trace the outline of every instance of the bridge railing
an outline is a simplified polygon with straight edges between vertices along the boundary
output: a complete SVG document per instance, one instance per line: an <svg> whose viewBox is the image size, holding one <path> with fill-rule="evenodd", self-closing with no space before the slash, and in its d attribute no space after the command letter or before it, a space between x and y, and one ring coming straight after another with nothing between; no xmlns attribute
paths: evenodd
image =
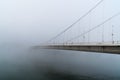
<svg viewBox="0 0 120 80"><path fill-rule="evenodd" d="M90 11L88 15L87 15L81 20L74 24L74 26L73 26L67 30L66 30L61 34L54 38L49 42L46 44L57 45L119 45L120 43L120 21L119 23L120 19L120 11L119 4L115 4L120 2L119 0L103 0L103 1L99 6L95 8L91 11Z"/></svg>

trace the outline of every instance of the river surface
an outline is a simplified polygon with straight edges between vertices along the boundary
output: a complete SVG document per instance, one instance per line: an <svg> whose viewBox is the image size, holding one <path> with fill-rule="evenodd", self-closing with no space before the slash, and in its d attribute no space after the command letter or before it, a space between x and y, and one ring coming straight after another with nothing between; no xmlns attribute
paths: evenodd
<svg viewBox="0 0 120 80"><path fill-rule="evenodd" d="M120 55L107 54L103 53L84 52L80 51L59 50L45 49L34 49L28 48L30 49L22 48L17 48L3 47L5 48L0 48L0 80L120 80Z"/></svg>

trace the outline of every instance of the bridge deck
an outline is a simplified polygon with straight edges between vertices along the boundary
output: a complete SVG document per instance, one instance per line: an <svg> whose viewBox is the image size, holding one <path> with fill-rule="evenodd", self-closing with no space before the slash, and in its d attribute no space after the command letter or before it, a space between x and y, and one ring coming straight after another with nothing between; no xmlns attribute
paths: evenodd
<svg viewBox="0 0 120 80"><path fill-rule="evenodd" d="M71 50L84 51L98 52L106 53L110 53L114 54L112 53L116 54L120 54L120 45L110 44L106 44L96 45L92 44L94 45L51 45L47 46L47 48L54 49L58 49L67 50Z"/></svg>

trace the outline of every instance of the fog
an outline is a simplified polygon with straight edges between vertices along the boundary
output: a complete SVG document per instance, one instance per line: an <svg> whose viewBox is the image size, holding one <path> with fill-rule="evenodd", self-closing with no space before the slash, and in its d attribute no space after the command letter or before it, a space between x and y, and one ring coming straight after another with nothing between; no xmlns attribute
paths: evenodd
<svg viewBox="0 0 120 80"><path fill-rule="evenodd" d="M42 69L46 71L52 68L53 70L52 76L56 76L54 74L54 70L60 72L58 71L62 71L68 73L74 73L78 75L82 70L82 73L86 74L93 77L96 75L101 76L117 77L117 79L116 80L119 78L120 69L119 58L120 60L119 55L101 54L91 52L91 54L89 54L89 52L66 51L52 50L45 50L37 49L39 50L34 50L30 48L31 46L40 45L55 36L59 33L65 29L77 20L99 2L101 0L0 0L0 57L1 55L0 62L0 79L2 79L1 76L4 75L3 77L8 78L12 76L12 77L16 77L17 74L18 77L25 77L26 73L29 80L32 76L34 79L38 78L41 73L39 75L39 70L43 70ZM92 28L114 15L120 12L120 0L104 0L102 4L99 6L79 23L77 24L62 36L62 38L58 38L57 41L62 41L62 42L70 39L79 34L83 33L83 31L86 31ZM119 22L120 16L119 16L104 25L105 27L106 25L104 32L105 36L104 37L105 41L111 41L112 29L111 25L114 25L114 40L120 42L119 33L120 35L120 24ZM101 33L101 28L100 28L90 34L90 40L91 42L98 41L98 42L102 40ZM89 40L87 39L83 41L87 42ZM76 41L80 41L80 37L79 39ZM54 79L46 79L48 80L52 80ZM56 80L60 79L59 78L59 77L57 79L54 80ZM13 73L12 75L10 74ZM60 75L61 77L61 72Z"/></svg>
<svg viewBox="0 0 120 80"><path fill-rule="evenodd" d="M0 44L9 44L9 43L13 44L13 43L21 45L23 44L26 45L38 45L48 40L59 33L70 25L78 19L89 10L96 4L101 0L98 0L57 0L1 0L0 3ZM101 16L100 10L103 9L101 6L105 5L105 12L104 16L105 16L103 20L115 14L120 11L119 8L119 0L106 0L96 9L98 10L95 10L93 15L99 16L99 12ZM97 24L101 21L101 20L98 16L99 20L97 22L94 16L92 22L96 23L96 24L92 24L93 26ZM79 29L83 28L84 27L79 27ZM85 27L86 29L89 27ZM86 22L88 19L87 17ZM83 26L85 25L83 24L82 24ZM109 27L105 28L108 29L108 28ZM71 34L70 35L71 37Z"/></svg>
<svg viewBox="0 0 120 80"><path fill-rule="evenodd" d="M44 42L48 40L67 27L72 23L78 19L80 17L86 12L100 0L93 0L95 1L89 0L56 0L58 1L54 0L1 0L0 3L0 39L0 44L10 44L29 45L27 44L34 45L39 44Z"/></svg>
<svg viewBox="0 0 120 80"><path fill-rule="evenodd" d="M91 2L90 7L92 3L93 4L95 3L92 1L87 2L84 0L79 1L79 0L74 1L74 0L71 1L67 0L68 1L60 0L59 1L53 0L52 1L46 0L8 0L1 1L3 0L0 1L0 38L1 38L0 43L10 43L15 44L13 43L24 44L39 44L45 40L47 40L56 34L56 32L58 32L62 30L67 26L73 22L78 18L76 17L79 17L84 13L80 14L81 12L86 10L88 8L85 6L90 2ZM85 7L85 10L82 10L77 7ZM83 4L84 4L86 5L82 5Z"/></svg>

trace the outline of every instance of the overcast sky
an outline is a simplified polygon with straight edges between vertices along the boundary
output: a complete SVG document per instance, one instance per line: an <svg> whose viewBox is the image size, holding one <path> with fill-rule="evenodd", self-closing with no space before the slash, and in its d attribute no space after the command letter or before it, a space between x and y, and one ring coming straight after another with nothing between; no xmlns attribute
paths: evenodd
<svg viewBox="0 0 120 80"><path fill-rule="evenodd" d="M32 44L37 45L49 39L54 36L58 33L60 32L70 25L78 19L90 9L97 3L101 0L0 0L0 44L14 43L25 44ZM112 15L118 12L119 12L119 6L118 6L120 2L119 0L107 0L105 0L110 2L105 4L106 5L112 4L107 8L112 11L108 11L111 15ZM117 5L114 7L113 9L113 5ZM116 12L114 11L116 8ZM111 12L113 13L111 14L110 12ZM109 14L104 14L107 15Z"/></svg>

